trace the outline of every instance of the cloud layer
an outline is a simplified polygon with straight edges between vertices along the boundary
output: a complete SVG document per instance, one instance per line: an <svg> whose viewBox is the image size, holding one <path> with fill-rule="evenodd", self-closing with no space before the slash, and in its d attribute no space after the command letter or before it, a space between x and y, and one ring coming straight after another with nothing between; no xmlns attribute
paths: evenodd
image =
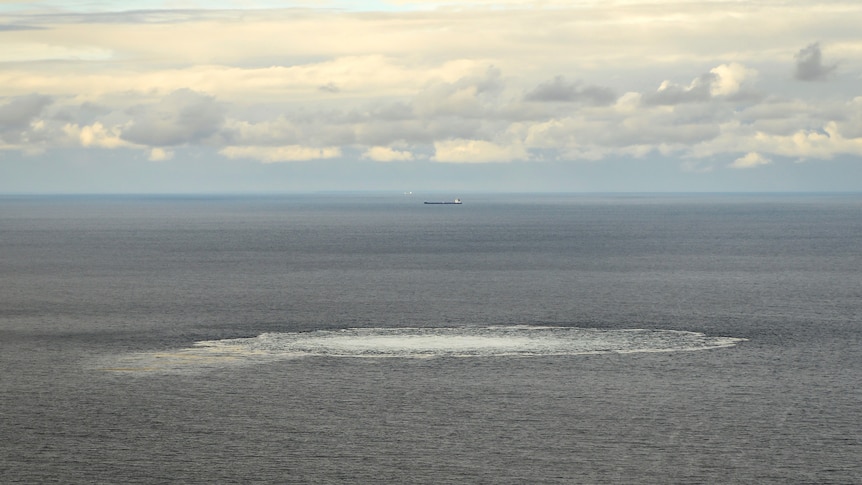
<svg viewBox="0 0 862 485"><path fill-rule="evenodd" d="M0 17L0 159L15 153L36 157L81 150L125 150L164 164L175 164L197 152L225 159L258 163L325 161L398 164L599 163L622 159L675 160L681 173L696 167L703 173L743 168L767 171L783 164L862 156L862 41L857 34L862 5L849 0L734 3L678 0L655 2L631 0L612 4L604 2L472 2L454 10L428 2L401 2L383 10L297 8L160 10L123 9L117 1L110 11L40 9L41 2L21 3Z"/></svg>

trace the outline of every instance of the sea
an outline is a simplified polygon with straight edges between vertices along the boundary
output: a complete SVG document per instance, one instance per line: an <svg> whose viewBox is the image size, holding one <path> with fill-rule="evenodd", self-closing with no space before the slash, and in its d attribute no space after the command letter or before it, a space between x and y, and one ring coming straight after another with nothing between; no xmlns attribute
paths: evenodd
<svg viewBox="0 0 862 485"><path fill-rule="evenodd" d="M862 194L474 194L330 193L277 195L0 196L0 483L557 484L862 484ZM458 196L462 205L424 205L424 201Z"/></svg>

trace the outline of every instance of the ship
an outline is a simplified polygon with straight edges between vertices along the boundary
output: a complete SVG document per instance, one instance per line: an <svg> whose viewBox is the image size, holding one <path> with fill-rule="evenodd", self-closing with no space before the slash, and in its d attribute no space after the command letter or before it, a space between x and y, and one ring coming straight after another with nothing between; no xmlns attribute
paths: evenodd
<svg viewBox="0 0 862 485"><path fill-rule="evenodd" d="M462 204L461 198L457 198L453 200L455 201L425 201L424 204L449 205L458 205Z"/></svg>

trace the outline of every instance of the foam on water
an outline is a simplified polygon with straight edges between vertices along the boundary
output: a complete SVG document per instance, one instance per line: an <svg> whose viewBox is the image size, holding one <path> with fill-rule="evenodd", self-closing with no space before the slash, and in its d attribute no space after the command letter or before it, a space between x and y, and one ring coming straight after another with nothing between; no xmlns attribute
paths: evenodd
<svg viewBox="0 0 862 485"><path fill-rule="evenodd" d="M228 365L312 356L366 358L498 357L511 356L521 357L616 353L693 351L733 346L746 339L727 337L713 337L697 332L640 329L610 330L562 327L512 326L433 328L362 328L294 333L265 333L256 337L196 342L192 347L170 351L119 355L108 364L99 366L103 370L120 372L175 371L219 367Z"/></svg>

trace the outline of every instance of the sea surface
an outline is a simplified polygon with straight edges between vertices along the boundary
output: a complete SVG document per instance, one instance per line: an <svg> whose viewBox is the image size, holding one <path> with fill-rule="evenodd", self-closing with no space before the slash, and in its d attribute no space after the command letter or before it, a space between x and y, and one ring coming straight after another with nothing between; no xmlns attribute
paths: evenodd
<svg viewBox="0 0 862 485"><path fill-rule="evenodd" d="M423 205L423 196L396 194L318 194L265 196L1 196L0 205L0 483L336 483L479 484L862 483L862 195L514 195L460 194L464 205Z"/></svg>

